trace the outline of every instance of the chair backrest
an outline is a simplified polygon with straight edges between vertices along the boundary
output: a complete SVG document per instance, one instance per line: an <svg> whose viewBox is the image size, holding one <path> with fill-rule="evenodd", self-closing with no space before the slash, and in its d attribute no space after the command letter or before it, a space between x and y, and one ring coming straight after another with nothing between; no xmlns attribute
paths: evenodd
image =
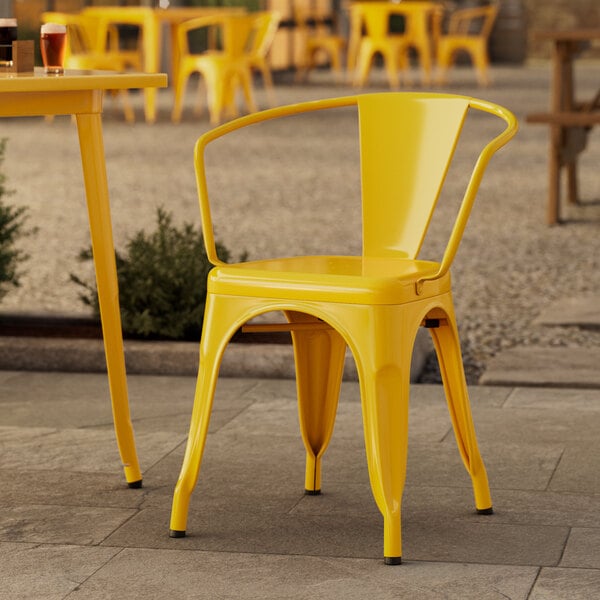
<svg viewBox="0 0 600 600"><path fill-rule="evenodd" d="M281 18L280 12L272 11L264 11L262 12L252 13L250 16L252 25L249 34L248 42L246 46L246 52L252 56L265 58L270 49L278 29Z"/></svg>
<svg viewBox="0 0 600 600"><path fill-rule="evenodd" d="M280 21L279 13L269 11L244 14L240 13L222 14L209 15L196 18L181 23L177 28L177 35L179 50L182 55L195 54L190 51L189 44L189 32L204 29L208 31L209 49L213 49L218 45L222 52L231 57L237 57L249 54L263 57L268 52Z"/></svg>
<svg viewBox="0 0 600 600"><path fill-rule="evenodd" d="M451 14L448 26L448 35L475 35L487 39L490 35L499 10L497 3L485 6L460 9Z"/></svg>
<svg viewBox="0 0 600 600"><path fill-rule="evenodd" d="M263 111L231 121L204 134L196 143L195 160L203 231L208 257L213 264L222 264L216 253L203 154L208 143L226 134L251 124L272 119L306 112L339 107L356 106L358 110L362 191L363 257L394 256L416 258L421 247L468 111L474 109L493 114L505 122L506 128L483 147L473 171L454 224L438 275L443 275L450 266L457 249L485 168L494 152L515 135L518 123L512 113L495 104L463 96L445 94L397 93L368 94L308 102Z"/></svg>

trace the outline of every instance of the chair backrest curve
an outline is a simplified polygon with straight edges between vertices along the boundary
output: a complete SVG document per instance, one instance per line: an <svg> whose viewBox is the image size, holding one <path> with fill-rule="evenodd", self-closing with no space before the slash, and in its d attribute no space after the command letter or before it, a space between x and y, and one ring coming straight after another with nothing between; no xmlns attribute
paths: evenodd
<svg viewBox="0 0 600 600"><path fill-rule="evenodd" d="M363 255L368 256L380 256L398 255L414 258L418 255L436 204L469 107L469 98L457 96L429 95L414 93L389 93L385 94L368 94L358 98L361 160L363 227Z"/></svg>
<svg viewBox="0 0 600 600"><path fill-rule="evenodd" d="M198 139L195 149L196 174L204 239L209 261L216 265L223 264L217 255L205 172L204 153L208 144L224 135L253 124L277 118L326 109L354 106L358 108L361 161L363 236L363 255L371 257L394 256L416 258L422 245L469 108L493 114L505 122L506 128L491 140L485 143L473 170L437 274L427 279L437 278L447 271L455 255L485 169L492 155L515 135L518 125L513 113L495 104L463 96L429 93L387 92L326 99L279 107L251 114L228 122L205 133Z"/></svg>

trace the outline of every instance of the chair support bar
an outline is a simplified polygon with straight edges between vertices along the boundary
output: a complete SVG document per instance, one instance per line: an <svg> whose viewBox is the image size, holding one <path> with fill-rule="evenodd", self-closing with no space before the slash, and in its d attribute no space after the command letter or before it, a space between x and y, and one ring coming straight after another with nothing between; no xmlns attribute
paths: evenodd
<svg viewBox="0 0 600 600"><path fill-rule="evenodd" d="M267 323L244 325L241 330L244 333L264 333L301 331L322 330L333 329L327 322L320 321L314 321L291 323ZM437 328L447 325L447 320L438 318L426 318L421 322L421 326L428 328Z"/></svg>

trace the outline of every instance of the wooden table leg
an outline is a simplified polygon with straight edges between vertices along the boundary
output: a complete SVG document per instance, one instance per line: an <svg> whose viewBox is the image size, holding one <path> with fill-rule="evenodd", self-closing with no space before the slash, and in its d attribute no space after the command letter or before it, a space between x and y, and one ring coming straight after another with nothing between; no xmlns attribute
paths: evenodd
<svg viewBox="0 0 600 600"><path fill-rule="evenodd" d="M567 199L570 204L574 204L578 202L579 197L577 175L577 160L575 157L572 161L568 162L566 166L567 174Z"/></svg>
<svg viewBox="0 0 600 600"><path fill-rule="evenodd" d="M104 154L101 119L101 112L89 114L77 114L77 122L89 218L90 229L105 350L115 431L120 455L129 487L141 487L142 481L130 416L118 292L118 286L109 199ZM97 101L100 111L102 100L102 92L97 90Z"/></svg>
<svg viewBox="0 0 600 600"><path fill-rule="evenodd" d="M562 134L560 125L551 125L550 130L549 159L549 175L547 213L547 225L553 225L560 222L559 208L560 200L560 151Z"/></svg>

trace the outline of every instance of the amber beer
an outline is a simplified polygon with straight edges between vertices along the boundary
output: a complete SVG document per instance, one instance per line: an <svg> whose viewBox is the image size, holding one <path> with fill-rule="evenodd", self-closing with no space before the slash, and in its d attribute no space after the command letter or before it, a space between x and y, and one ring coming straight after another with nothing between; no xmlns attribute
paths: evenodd
<svg viewBox="0 0 600 600"><path fill-rule="evenodd" d="M60 74L64 73L64 62L66 47L66 26L53 23L47 23L41 26L40 45L43 63L46 73L55 74Z"/></svg>
<svg viewBox="0 0 600 600"><path fill-rule="evenodd" d="M13 18L0 18L0 66L9 67L13 65L12 52L12 44L17 38L17 20Z"/></svg>

